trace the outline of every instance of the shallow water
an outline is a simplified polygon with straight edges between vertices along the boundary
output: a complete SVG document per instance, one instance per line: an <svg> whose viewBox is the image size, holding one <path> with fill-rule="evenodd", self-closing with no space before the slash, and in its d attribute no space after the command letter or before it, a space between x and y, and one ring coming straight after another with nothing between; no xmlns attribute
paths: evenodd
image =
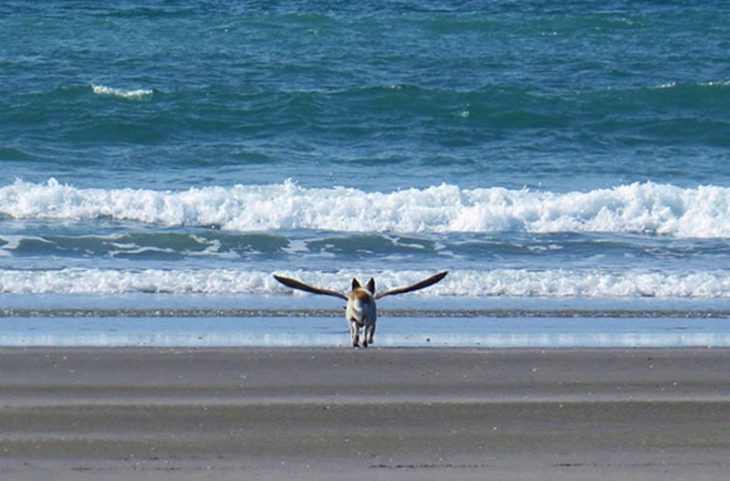
<svg viewBox="0 0 730 481"><path fill-rule="evenodd" d="M374 347L553 348L596 347L730 347L730 324L726 318L633 318L519 317L501 318L479 317L393 317L380 319ZM344 319L312 316L294 317L247 317L243 318L213 317L184 318L106 317L61 318L57 317L0 317L0 346L78 346L111 347L133 346L166 347L349 347L349 332Z"/></svg>

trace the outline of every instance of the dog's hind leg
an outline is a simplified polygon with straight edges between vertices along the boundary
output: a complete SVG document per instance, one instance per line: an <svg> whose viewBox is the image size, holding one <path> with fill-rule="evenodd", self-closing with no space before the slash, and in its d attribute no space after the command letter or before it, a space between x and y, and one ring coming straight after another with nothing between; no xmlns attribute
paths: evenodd
<svg viewBox="0 0 730 481"><path fill-rule="evenodd" d="M363 348L367 348L369 343L372 343L372 335L371 330L373 325L368 318L363 318Z"/></svg>
<svg viewBox="0 0 730 481"><path fill-rule="evenodd" d="M351 320L350 323L350 328L352 344L355 348L359 347L359 331L360 329L357 323L353 320Z"/></svg>
<svg viewBox="0 0 730 481"><path fill-rule="evenodd" d="M368 343L371 344L374 342L373 340L376 327L375 321L367 325L365 331L365 337Z"/></svg>

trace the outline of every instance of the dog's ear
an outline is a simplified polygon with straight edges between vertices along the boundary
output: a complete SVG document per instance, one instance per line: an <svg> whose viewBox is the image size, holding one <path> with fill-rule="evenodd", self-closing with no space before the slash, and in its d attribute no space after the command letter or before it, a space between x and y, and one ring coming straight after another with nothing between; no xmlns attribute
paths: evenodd
<svg viewBox="0 0 730 481"><path fill-rule="evenodd" d="M372 278L371 277L367 284L367 290L372 294L376 293L375 292L375 280Z"/></svg>
<svg viewBox="0 0 730 481"><path fill-rule="evenodd" d="M361 287L361 285L356 278L353 278L352 283L352 289L353 291L356 289Z"/></svg>

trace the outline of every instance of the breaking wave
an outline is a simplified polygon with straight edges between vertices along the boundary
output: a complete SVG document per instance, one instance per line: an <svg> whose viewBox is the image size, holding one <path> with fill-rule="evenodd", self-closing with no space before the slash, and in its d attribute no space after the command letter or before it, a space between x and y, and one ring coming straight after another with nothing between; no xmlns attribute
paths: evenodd
<svg viewBox="0 0 730 481"><path fill-rule="evenodd" d="M534 271L498 269L490 271L453 271L441 282L427 289L409 295L427 297L542 297L546 298L579 297L597 298L602 297L625 298L649 297L662 298L690 298L707 299L730 298L730 272L721 270L710 271L662 272L638 270L615 272L595 270L554 270ZM0 270L0 292L8 294L84 294L105 295L139 293L235 295L307 295L284 287L274 280L271 272L228 269L174 270L148 269L135 271L71 268L51 271L25 270ZM364 277L361 272L343 271L334 272L294 271L279 273L299 278L311 284L345 292L348 287L348 280L355 276ZM386 289L410 284L434 273L425 271L398 271L386 270L368 274L377 278L379 289Z"/></svg>
<svg viewBox="0 0 730 481"><path fill-rule="evenodd" d="M92 90L94 94L99 95L112 96L127 99L140 99L151 96L154 92L152 89L126 89L114 88L102 85L92 85Z"/></svg>
<svg viewBox="0 0 730 481"><path fill-rule="evenodd" d="M688 188L648 182L582 192L557 193L497 188L464 189L454 185L444 184L423 189L408 189L390 192L368 192L352 188L305 188L288 181L281 184L259 185L211 186L178 191L162 191L126 188L121 189L78 188L51 179L44 183L31 183L20 180L0 188L0 215L18 219L85 221L102 218L168 226L197 226L239 231L260 231L304 229L357 232L441 233L460 232L529 232L534 233L585 232L633 233L691 238L730 238L730 188L715 186Z"/></svg>

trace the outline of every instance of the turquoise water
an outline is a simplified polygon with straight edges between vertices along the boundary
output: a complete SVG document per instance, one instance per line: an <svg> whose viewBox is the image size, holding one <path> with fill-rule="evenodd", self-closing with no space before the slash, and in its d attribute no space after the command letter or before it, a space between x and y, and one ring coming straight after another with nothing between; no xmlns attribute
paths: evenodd
<svg viewBox="0 0 730 481"><path fill-rule="evenodd" d="M191 5L157 1L116 2L113 7L87 1L0 3L0 304L31 309L52 297L55 307L154 308L155 303L184 305L191 295L208 305L240 298L240 304L333 307L337 301L294 296L271 279L277 271L332 289L345 290L352 276L375 277L383 288L406 284L444 268L452 272L441 284L398 301L408 308L442 304L453 310L529 303L531 309L574 303L612 309L656 309L722 309L730 294L730 63L730 11L724 2L339 2L201 2Z"/></svg>

